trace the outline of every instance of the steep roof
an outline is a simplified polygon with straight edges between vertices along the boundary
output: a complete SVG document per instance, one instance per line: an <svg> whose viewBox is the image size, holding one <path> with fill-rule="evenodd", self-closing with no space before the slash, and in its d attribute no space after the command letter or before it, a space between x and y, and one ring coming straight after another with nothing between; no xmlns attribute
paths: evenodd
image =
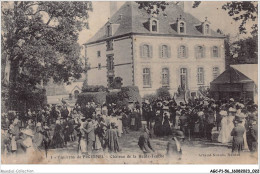
<svg viewBox="0 0 260 174"><path fill-rule="evenodd" d="M258 64L238 64L236 65L232 65L230 66L236 69L248 77L255 82L256 85L258 85Z"/></svg>
<svg viewBox="0 0 260 174"><path fill-rule="evenodd" d="M210 83L213 84L222 84L239 83L250 83L254 82L254 81L245 75L243 73L232 67L229 68L221 74L214 80Z"/></svg>
<svg viewBox="0 0 260 174"><path fill-rule="evenodd" d="M109 20L110 23L115 24L119 24L119 27L113 35L109 37L106 36L106 29L107 23L102 27L100 29L92 38L90 38L86 44L89 44L105 40L108 38L112 38L131 33L136 34L164 35L175 36L183 36L176 31L175 27L177 18L183 17L186 24L186 32L185 36L196 37L216 37L223 38L224 36L212 30L211 29L211 34L206 36L202 33L198 27L202 22L190 14L183 11L179 6L174 3L169 3L165 11L161 13L155 18L159 20L159 31L156 33L151 33L147 27L147 23L151 16L143 9L138 9L139 5L135 2L129 1L122 5L121 7Z"/></svg>

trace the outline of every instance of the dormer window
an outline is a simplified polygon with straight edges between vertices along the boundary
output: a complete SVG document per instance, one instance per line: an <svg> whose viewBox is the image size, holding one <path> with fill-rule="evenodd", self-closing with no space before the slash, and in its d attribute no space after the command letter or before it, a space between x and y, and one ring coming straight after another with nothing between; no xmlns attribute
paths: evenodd
<svg viewBox="0 0 260 174"><path fill-rule="evenodd" d="M180 33L185 33L185 26L184 22L180 22L180 26L179 29Z"/></svg>
<svg viewBox="0 0 260 174"><path fill-rule="evenodd" d="M159 23L157 19L153 18L151 19L150 20L150 31L153 32L158 32L158 23Z"/></svg>
<svg viewBox="0 0 260 174"><path fill-rule="evenodd" d="M206 23L205 28L204 30L205 34L209 34L209 24L207 24Z"/></svg>
<svg viewBox="0 0 260 174"><path fill-rule="evenodd" d="M157 32L157 21L153 20L152 23L152 30L153 32Z"/></svg>
<svg viewBox="0 0 260 174"><path fill-rule="evenodd" d="M205 20L202 24L202 33L205 35L209 35L210 33L210 23L207 19L207 16Z"/></svg>
<svg viewBox="0 0 260 174"><path fill-rule="evenodd" d="M112 34L112 30L111 25L108 25L107 28L107 37L111 36Z"/></svg>

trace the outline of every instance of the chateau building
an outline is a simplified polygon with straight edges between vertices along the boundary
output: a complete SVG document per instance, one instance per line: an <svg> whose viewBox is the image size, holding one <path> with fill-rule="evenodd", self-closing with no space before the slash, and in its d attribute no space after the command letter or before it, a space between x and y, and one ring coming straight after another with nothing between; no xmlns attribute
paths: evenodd
<svg viewBox="0 0 260 174"><path fill-rule="evenodd" d="M85 49L86 59L89 69L87 73L88 85L103 85L109 87L115 77L122 77L124 86L131 85L138 86L142 96L146 94L154 93L159 87L168 87L171 93L176 92L179 87L190 91L195 94L200 86L207 86L220 74L225 70L225 63L224 36L216 32L211 29L211 24L207 18L202 22L183 10L183 6L170 3L165 10L158 15L150 15L143 9L138 9L139 5L134 2L126 2L119 10L115 12L105 25L85 44Z"/></svg>

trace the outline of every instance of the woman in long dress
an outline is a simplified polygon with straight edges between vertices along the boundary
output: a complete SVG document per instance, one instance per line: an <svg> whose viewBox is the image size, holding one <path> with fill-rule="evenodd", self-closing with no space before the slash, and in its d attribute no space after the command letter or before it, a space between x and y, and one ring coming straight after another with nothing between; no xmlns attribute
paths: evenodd
<svg viewBox="0 0 260 174"><path fill-rule="evenodd" d="M34 137L34 139L33 140L37 147L40 147L42 145L43 139L43 135L44 131L40 122L38 122L36 126L36 131Z"/></svg>
<svg viewBox="0 0 260 174"><path fill-rule="evenodd" d="M118 132L120 138L122 133L123 133L122 124L122 116L120 115L117 116L117 121L116 125L118 126Z"/></svg>
<svg viewBox="0 0 260 174"><path fill-rule="evenodd" d="M228 138L228 142L232 142L233 138L231 135L231 133L234 127L234 121L235 117L236 109L232 108L229 108L229 113L227 117L227 125L228 123L227 130Z"/></svg>
<svg viewBox="0 0 260 174"><path fill-rule="evenodd" d="M218 142L220 142L224 144L224 143L228 143L229 141L229 135L227 134L228 130L228 126L227 122L228 120L227 116L227 112L223 110L219 113L222 117L221 124L221 128L218 138Z"/></svg>

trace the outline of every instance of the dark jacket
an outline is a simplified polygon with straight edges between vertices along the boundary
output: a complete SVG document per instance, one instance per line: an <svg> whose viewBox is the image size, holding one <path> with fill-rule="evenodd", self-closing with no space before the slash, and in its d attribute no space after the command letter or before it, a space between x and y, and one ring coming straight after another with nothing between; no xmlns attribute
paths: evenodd
<svg viewBox="0 0 260 174"><path fill-rule="evenodd" d="M86 132L87 140L90 141L88 140L95 141L95 127L92 121L91 121L87 123L86 126Z"/></svg>
<svg viewBox="0 0 260 174"><path fill-rule="evenodd" d="M243 135L245 131L245 128L241 125L237 125L239 126L234 127L231 133L231 136L233 136L233 141L237 143L243 143Z"/></svg>

